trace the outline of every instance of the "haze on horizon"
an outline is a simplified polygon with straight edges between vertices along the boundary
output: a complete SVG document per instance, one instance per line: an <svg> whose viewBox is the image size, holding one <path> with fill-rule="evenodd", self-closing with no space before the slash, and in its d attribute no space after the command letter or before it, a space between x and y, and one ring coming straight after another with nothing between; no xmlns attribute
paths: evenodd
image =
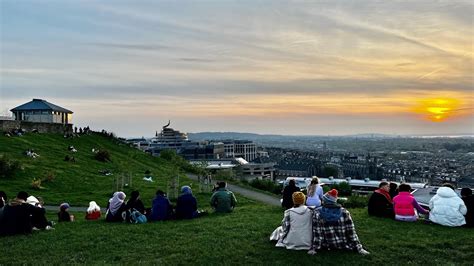
<svg viewBox="0 0 474 266"><path fill-rule="evenodd" d="M444 1L315 1L311 2L285 1L112 1L67 1L63 0L31 1L2 0L0 4L0 115L9 114L8 110L36 98L41 98L74 111L73 121L76 125L111 130L122 136L151 136L171 119L171 127L183 132L224 131L293 135L344 135L362 133L411 134L474 134L474 3L466 0Z"/></svg>

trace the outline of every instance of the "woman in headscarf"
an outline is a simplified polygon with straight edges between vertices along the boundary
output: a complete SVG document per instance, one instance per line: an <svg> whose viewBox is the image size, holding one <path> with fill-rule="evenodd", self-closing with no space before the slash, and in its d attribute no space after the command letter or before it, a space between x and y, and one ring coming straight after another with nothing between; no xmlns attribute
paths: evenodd
<svg viewBox="0 0 474 266"><path fill-rule="evenodd" d="M311 182L307 189L308 193L307 196L306 205L312 207L317 207L321 206L321 201L323 197L323 190L322 188L319 184L319 179L316 177L314 177Z"/></svg>
<svg viewBox="0 0 474 266"><path fill-rule="evenodd" d="M119 191L114 193L107 206L106 221L109 222L119 222L123 221L122 213L126 210L126 205L124 202L126 196L124 192Z"/></svg>
<svg viewBox="0 0 474 266"><path fill-rule="evenodd" d="M100 208L95 201L91 201L87 210L85 218L87 219L85 220L96 220L100 218L101 216L101 212Z"/></svg>
<svg viewBox="0 0 474 266"><path fill-rule="evenodd" d="M132 191L131 196L132 197L128 200L126 206L128 211L129 210L134 209L138 211L142 214L145 214L145 208L143 203L140 198L140 195L138 191Z"/></svg>
<svg viewBox="0 0 474 266"><path fill-rule="evenodd" d="M179 219L190 219L195 218L198 216L197 205L197 201L195 197L193 196L191 188L188 186L183 186L181 189L181 195L178 197L176 207L176 218Z"/></svg>

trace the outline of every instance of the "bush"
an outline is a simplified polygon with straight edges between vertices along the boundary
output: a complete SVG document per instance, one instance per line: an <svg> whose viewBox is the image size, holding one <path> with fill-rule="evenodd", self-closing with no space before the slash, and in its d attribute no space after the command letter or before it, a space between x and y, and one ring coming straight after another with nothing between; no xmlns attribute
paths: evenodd
<svg viewBox="0 0 474 266"><path fill-rule="evenodd" d="M255 179L250 182L250 184L251 186L258 189L270 192L277 195L280 195L281 193L282 188L281 185L277 184L276 184L270 180L261 180Z"/></svg>
<svg viewBox="0 0 474 266"><path fill-rule="evenodd" d="M109 162L111 161L110 157L110 153L106 150L101 150L95 154L95 159L102 162Z"/></svg>
<svg viewBox="0 0 474 266"><path fill-rule="evenodd" d="M350 186L348 182L340 182L342 183L327 185L323 186L323 189L324 193L328 192L329 190L334 189L338 190L338 195L341 196L351 196L352 194L351 186Z"/></svg>
<svg viewBox="0 0 474 266"><path fill-rule="evenodd" d="M21 169L21 165L19 161L12 160L10 159L6 156L1 156L0 159L0 178L11 178L15 176Z"/></svg>
<svg viewBox="0 0 474 266"><path fill-rule="evenodd" d="M342 203L342 207L343 206L346 208L363 208L367 207L368 203L368 199L367 196L355 195L348 197L348 200Z"/></svg>

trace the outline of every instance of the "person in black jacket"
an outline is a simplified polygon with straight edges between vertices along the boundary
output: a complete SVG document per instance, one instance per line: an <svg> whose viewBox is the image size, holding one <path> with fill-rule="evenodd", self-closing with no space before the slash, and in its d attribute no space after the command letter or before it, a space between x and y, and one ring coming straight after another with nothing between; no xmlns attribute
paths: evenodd
<svg viewBox="0 0 474 266"><path fill-rule="evenodd" d="M286 209L289 209L293 207L293 201L292 196L294 192L299 192L300 190L300 188L296 186L296 183L294 179L290 179L288 184L284 189L282 193L283 193L283 196L282 207Z"/></svg>
<svg viewBox="0 0 474 266"><path fill-rule="evenodd" d="M467 208L467 212L465 216L466 222L466 227L474 227L474 197L472 194L472 190L469 188L462 188L461 193L462 200L463 200Z"/></svg>
<svg viewBox="0 0 474 266"><path fill-rule="evenodd" d="M389 193L390 189L390 184L384 181L379 184L379 189L375 190L371 196L368 203L368 214L371 215L381 217L394 218L393 203L392 199Z"/></svg>
<svg viewBox="0 0 474 266"><path fill-rule="evenodd" d="M126 205L126 209L129 210L134 209L138 211L142 214L145 214L145 208L143 203L140 198L140 195L138 191L132 191L131 193L131 197L128 201Z"/></svg>
<svg viewBox="0 0 474 266"><path fill-rule="evenodd" d="M31 234L32 231L31 216L35 215L41 209L27 203L25 202L28 197L28 193L23 191L18 193L17 197L4 207L3 215L0 221L0 235L5 236L5 235L26 234Z"/></svg>
<svg viewBox="0 0 474 266"><path fill-rule="evenodd" d="M195 197L193 196L191 188L188 186L183 186L181 189L181 195L178 197L176 205L176 218L179 219L190 219L195 218L198 216L197 205L197 201Z"/></svg>

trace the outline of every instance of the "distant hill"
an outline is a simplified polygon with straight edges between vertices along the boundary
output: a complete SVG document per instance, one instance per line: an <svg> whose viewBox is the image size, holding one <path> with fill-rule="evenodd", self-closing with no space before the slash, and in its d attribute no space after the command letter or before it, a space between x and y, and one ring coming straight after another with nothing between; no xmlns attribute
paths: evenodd
<svg viewBox="0 0 474 266"><path fill-rule="evenodd" d="M103 136L99 134L85 135L75 138L65 138L61 135L55 134L27 134L21 137L12 137L0 136L0 154L21 162L24 169L16 177L9 179L0 179L0 190L6 191L9 198L13 198L18 191L24 190L36 196L42 196L47 204L56 205L62 202L68 202L73 205L87 206L89 201L95 200L104 208L109 197L116 189L114 182L117 178L121 179L123 175L132 177L132 184L123 190L128 193L136 189L142 194L142 199L151 200L157 188L162 188L165 192L169 180L176 175L176 168L168 162L159 158L153 157L114 139ZM111 162L99 162L94 157L93 149L106 149L111 155ZM45 179L49 175L53 176L53 180L41 183L44 189L36 190L31 187L32 180L36 178ZM28 149L32 149L41 156L35 159L28 157L23 153ZM142 180L147 169L156 181L152 183ZM74 156L76 162L68 162L64 160L66 155ZM75 154L67 150L70 144L78 150ZM99 172L108 169L113 175L107 176Z"/></svg>
<svg viewBox="0 0 474 266"><path fill-rule="evenodd" d="M272 138L278 138L287 137L289 136L279 135L263 135L252 133L227 132L201 132L197 133L188 133L188 135L189 139L198 141L201 140L223 140L227 139L244 140L256 140Z"/></svg>

